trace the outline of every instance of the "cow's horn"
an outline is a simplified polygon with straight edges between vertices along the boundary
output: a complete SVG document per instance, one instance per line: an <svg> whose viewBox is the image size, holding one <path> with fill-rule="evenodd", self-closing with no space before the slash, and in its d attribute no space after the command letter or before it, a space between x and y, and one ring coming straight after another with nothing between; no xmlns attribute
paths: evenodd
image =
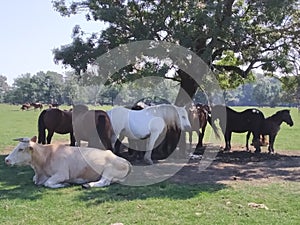
<svg viewBox="0 0 300 225"><path fill-rule="evenodd" d="M13 141L22 141L24 139L22 138L17 138L13 139Z"/></svg>
<svg viewBox="0 0 300 225"><path fill-rule="evenodd" d="M13 139L13 141L25 142L29 142L30 141L24 138L15 138L17 139Z"/></svg>

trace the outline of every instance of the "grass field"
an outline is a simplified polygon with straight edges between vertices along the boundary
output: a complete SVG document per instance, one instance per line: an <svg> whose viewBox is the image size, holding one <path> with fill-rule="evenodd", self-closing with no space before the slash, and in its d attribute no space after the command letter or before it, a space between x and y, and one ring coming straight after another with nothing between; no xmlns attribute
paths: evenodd
<svg viewBox="0 0 300 225"><path fill-rule="evenodd" d="M242 224L299 224L300 198L300 186L298 182L287 181L275 183L259 183L252 185L246 182L242 182L237 185L227 185L214 183L210 184L188 185L171 183L167 181L154 185L142 187L132 187L115 184L107 188L84 190L79 186L73 186L66 188L54 190L35 186L32 181L33 171L28 167L7 167L4 163L5 156L13 147L16 143L11 140L18 137L37 135L37 119L40 111L19 111L20 106L0 105L0 191L0 224L100 224L107 225L119 222L127 225L136 224ZM292 115L295 125L291 128L283 124L275 145L275 149L286 150L300 150L300 116L296 110L292 108ZM247 205L251 202L266 204L269 209L262 209L252 208ZM233 142L237 144L244 144L245 135L233 135ZM279 109L262 108L267 117ZM54 140L68 140L68 135L55 135Z"/></svg>

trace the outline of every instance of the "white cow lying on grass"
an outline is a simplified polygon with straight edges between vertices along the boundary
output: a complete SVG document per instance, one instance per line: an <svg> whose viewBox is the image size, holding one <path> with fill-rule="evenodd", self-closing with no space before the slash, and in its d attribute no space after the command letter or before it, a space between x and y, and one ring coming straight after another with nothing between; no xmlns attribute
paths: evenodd
<svg viewBox="0 0 300 225"><path fill-rule="evenodd" d="M85 187L102 187L110 185L110 183L124 180L131 171L131 164L126 160L117 156L109 150L102 150L91 148L64 146L66 145L41 145L36 143L36 137L30 138L25 138L15 139L21 141L10 154L5 159L5 163L8 165L30 165L35 172L33 180L36 185L43 185L52 188L57 188L64 187L70 184L85 184Z"/></svg>

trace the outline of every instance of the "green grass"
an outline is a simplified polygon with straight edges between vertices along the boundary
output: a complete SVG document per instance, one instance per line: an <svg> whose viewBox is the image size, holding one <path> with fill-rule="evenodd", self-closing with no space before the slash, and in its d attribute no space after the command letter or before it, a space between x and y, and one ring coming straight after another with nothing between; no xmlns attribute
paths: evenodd
<svg viewBox="0 0 300 225"><path fill-rule="evenodd" d="M99 224L103 225L120 222L126 225L137 224L228 224L299 224L300 198L300 183L287 181L270 184L264 183L252 186L245 181L232 186L214 183L197 185L187 185L171 183L167 181L154 185L142 187L132 187L115 184L109 187L84 190L79 186L73 186L66 188L54 190L35 186L32 181L33 173L32 169L28 167L7 167L4 163L5 154L16 144L12 139L18 137L37 135L37 119L40 111L19 111L20 106L0 105L0 154L0 224ZM275 146L279 149L293 150L292 149L300 150L299 125L299 116L296 110L292 109L292 115L296 126L291 128L283 124ZM249 202L261 203L266 205L270 210L252 208L248 206ZM54 140L68 140L68 135L55 135ZM262 108L267 116L279 109ZM244 143L244 134L240 140L234 133L234 143Z"/></svg>

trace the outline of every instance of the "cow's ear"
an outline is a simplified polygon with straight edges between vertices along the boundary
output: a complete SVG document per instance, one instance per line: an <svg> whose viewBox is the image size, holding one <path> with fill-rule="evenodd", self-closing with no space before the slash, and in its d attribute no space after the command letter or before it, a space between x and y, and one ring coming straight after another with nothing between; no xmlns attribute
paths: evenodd
<svg viewBox="0 0 300 225"><path fill-rule="evenodd" d="M37 138L36 136L35 136L33 136L30 141L35 142L36 144Z"/></svg>

